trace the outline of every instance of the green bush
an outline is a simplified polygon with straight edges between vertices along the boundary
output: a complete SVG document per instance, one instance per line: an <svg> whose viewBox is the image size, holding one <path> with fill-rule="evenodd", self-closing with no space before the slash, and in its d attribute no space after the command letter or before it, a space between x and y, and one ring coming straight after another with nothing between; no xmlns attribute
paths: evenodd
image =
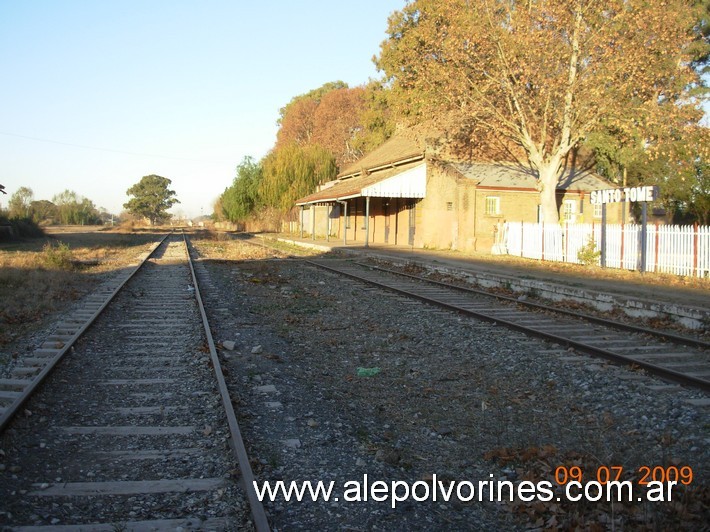
<svg viewBox="0 0 710 532"><path fill-rule="evenodd" d="M74 257L71 250L67 244L61 243L55 246L49 243L44 246L42 253L42 262L44 266L50 269L65 270L72 270Z"/></svg>
<svg viewBox="0 0 710 532"><path fill-rule="evenodd" d="M582 264L587 266L598 265L601 255L601 251L596 248L596 244L593 236L590 236L586 243L583 247L578 250L577 257L578 261Z"/></svg>

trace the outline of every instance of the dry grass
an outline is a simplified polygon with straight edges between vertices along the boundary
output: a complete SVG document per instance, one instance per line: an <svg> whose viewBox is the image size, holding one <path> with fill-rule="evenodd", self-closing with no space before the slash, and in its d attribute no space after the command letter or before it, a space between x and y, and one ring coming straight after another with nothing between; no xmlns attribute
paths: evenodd
<svg viewBox="0 0 710 532"><path fill-rule="evenodd" d="M191 242L202 257L215 260L232 261L244 261L269 259L288 255L309 256L322 253L282 243L277 243L269 238L265 242L271 249L264 248L258 245L250 244L248 241L234 238L229 234L206 231L200 231L191 237ZM260 240L255 237L256 242Z"/></svg>
<svg viewBox="0 0 710 532"><path fill-rule="evenodd" d="M0 246L0 344L5 352L10 351L11 343L37 329L46 325L51 314L65 309L103 280L105 275L132 264L154 239L155 235L149 233L139 234L99 231L94 228L82 228L80 232L70 232L66 229L55 230L46 238L11 243Z"/></svg>

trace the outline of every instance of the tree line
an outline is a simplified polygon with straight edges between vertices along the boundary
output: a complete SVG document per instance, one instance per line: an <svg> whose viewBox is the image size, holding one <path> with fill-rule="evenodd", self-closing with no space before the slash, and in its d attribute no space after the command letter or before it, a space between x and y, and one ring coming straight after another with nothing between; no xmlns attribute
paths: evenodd
<svg viewBox="0 0 710 532"><path fill-rule="evenodd" d="M0 209L0 221L26 221L36 225L98 225L114 221L114 216L102 208L97 208L92 201L70 190L66 190L54 196L51 201L45 200L35 200L33 190L28 187L20 187L9 199L7 209ZM151 225L165 222L171 217L167 210L179 201L174 190L170 190L171 180L161 176L152 174L144 177L125 192L130 198L123 206L128 214L144 219ZM0 191L5 195L4 186L0 185Z"/></svg>
<svg viewBox="0 0 710 532"><path fill-rule="evenodd" d="M9 220L27 220L39 225L50 225L54 224L69 225L96 225L101 224L109 220L111 216L103 209L97 208L92 201L70 190L66 190L53 196L52 200L35 200L33 190L28 187L20 187L10 196L6 209L0 211L0 215Z"/></svg>
<svg viewBox="0 0 710 532"><path fill-rule="evenodd" d="M707 161L710 135L701 122L708 92L705 83L710 52L710 0L605 0L414 0L389 17L387 37L374 61L383 78L355 88L336 81L295 97L281 110L275 147L259 162L247 156L237 168L236 176L215 204L215 217L239 222L268 209L287 211L296 199L313 191L316 185L334 178L337 172L386 140L401 125L414 135L436 138L438 156L472 160L516 162L536 175L544 220L559 221L555 193L560 176L571 166L595 171L619 186L660 185L662 206L677 220L710 223L710 168Z"/></svg>

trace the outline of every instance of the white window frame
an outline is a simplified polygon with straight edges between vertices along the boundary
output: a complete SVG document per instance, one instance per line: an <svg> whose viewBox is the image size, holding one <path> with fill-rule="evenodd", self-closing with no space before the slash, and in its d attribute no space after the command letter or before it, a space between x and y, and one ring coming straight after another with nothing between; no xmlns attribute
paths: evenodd
<svg viewBox="0 0 710 532"><path fill-rule="evenodd" d="M491 216L498 216L501 214L500 205L500 196L486 196L485 201L485 214Z"/></svg>
<svg viewBox="0 0 710 532"><path fill-rule="evenodd" d="M593 205L594 208L593 213L593 217L596 219L600 219L602 218L602 214L603 206L601 203L598 203Z"/></svg>
<svg viewBox="0 0 710 532"><path fill-rule="evenodd" d="M577 201L572 199L568 199L563 201L563 221L570 223L575 223L577 215Z"/></svg>

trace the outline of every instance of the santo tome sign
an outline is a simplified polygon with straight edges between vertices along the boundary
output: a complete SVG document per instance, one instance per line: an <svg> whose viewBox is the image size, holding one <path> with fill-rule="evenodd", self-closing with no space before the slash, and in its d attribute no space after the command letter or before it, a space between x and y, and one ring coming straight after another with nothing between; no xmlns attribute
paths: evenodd
<svg viewBox="0 0 710 532"><path fill-rule="evenodd" d="M628 187L612 189L596 190L591 192L590 196L590 200L593 205L602 205L601 252L600 263L603 268L606 264L606 204L610 203L629 202L638 202L642 203L642 227L639 236L639 255L637 265L637 269L641 272L645 271L647 252L647 203L659 198L659 188L656 186L640 186L638 187Z"/></svg>
<svg viewBox="0 0 710 532"><path fill-rule="evenodd" d="M613 189L596 190L591 192L590 196L590 200L593 205L602 204L624 202L649 202L659 198L659 190L657 186L640 186L638 187L628 187Z"/></svg>

